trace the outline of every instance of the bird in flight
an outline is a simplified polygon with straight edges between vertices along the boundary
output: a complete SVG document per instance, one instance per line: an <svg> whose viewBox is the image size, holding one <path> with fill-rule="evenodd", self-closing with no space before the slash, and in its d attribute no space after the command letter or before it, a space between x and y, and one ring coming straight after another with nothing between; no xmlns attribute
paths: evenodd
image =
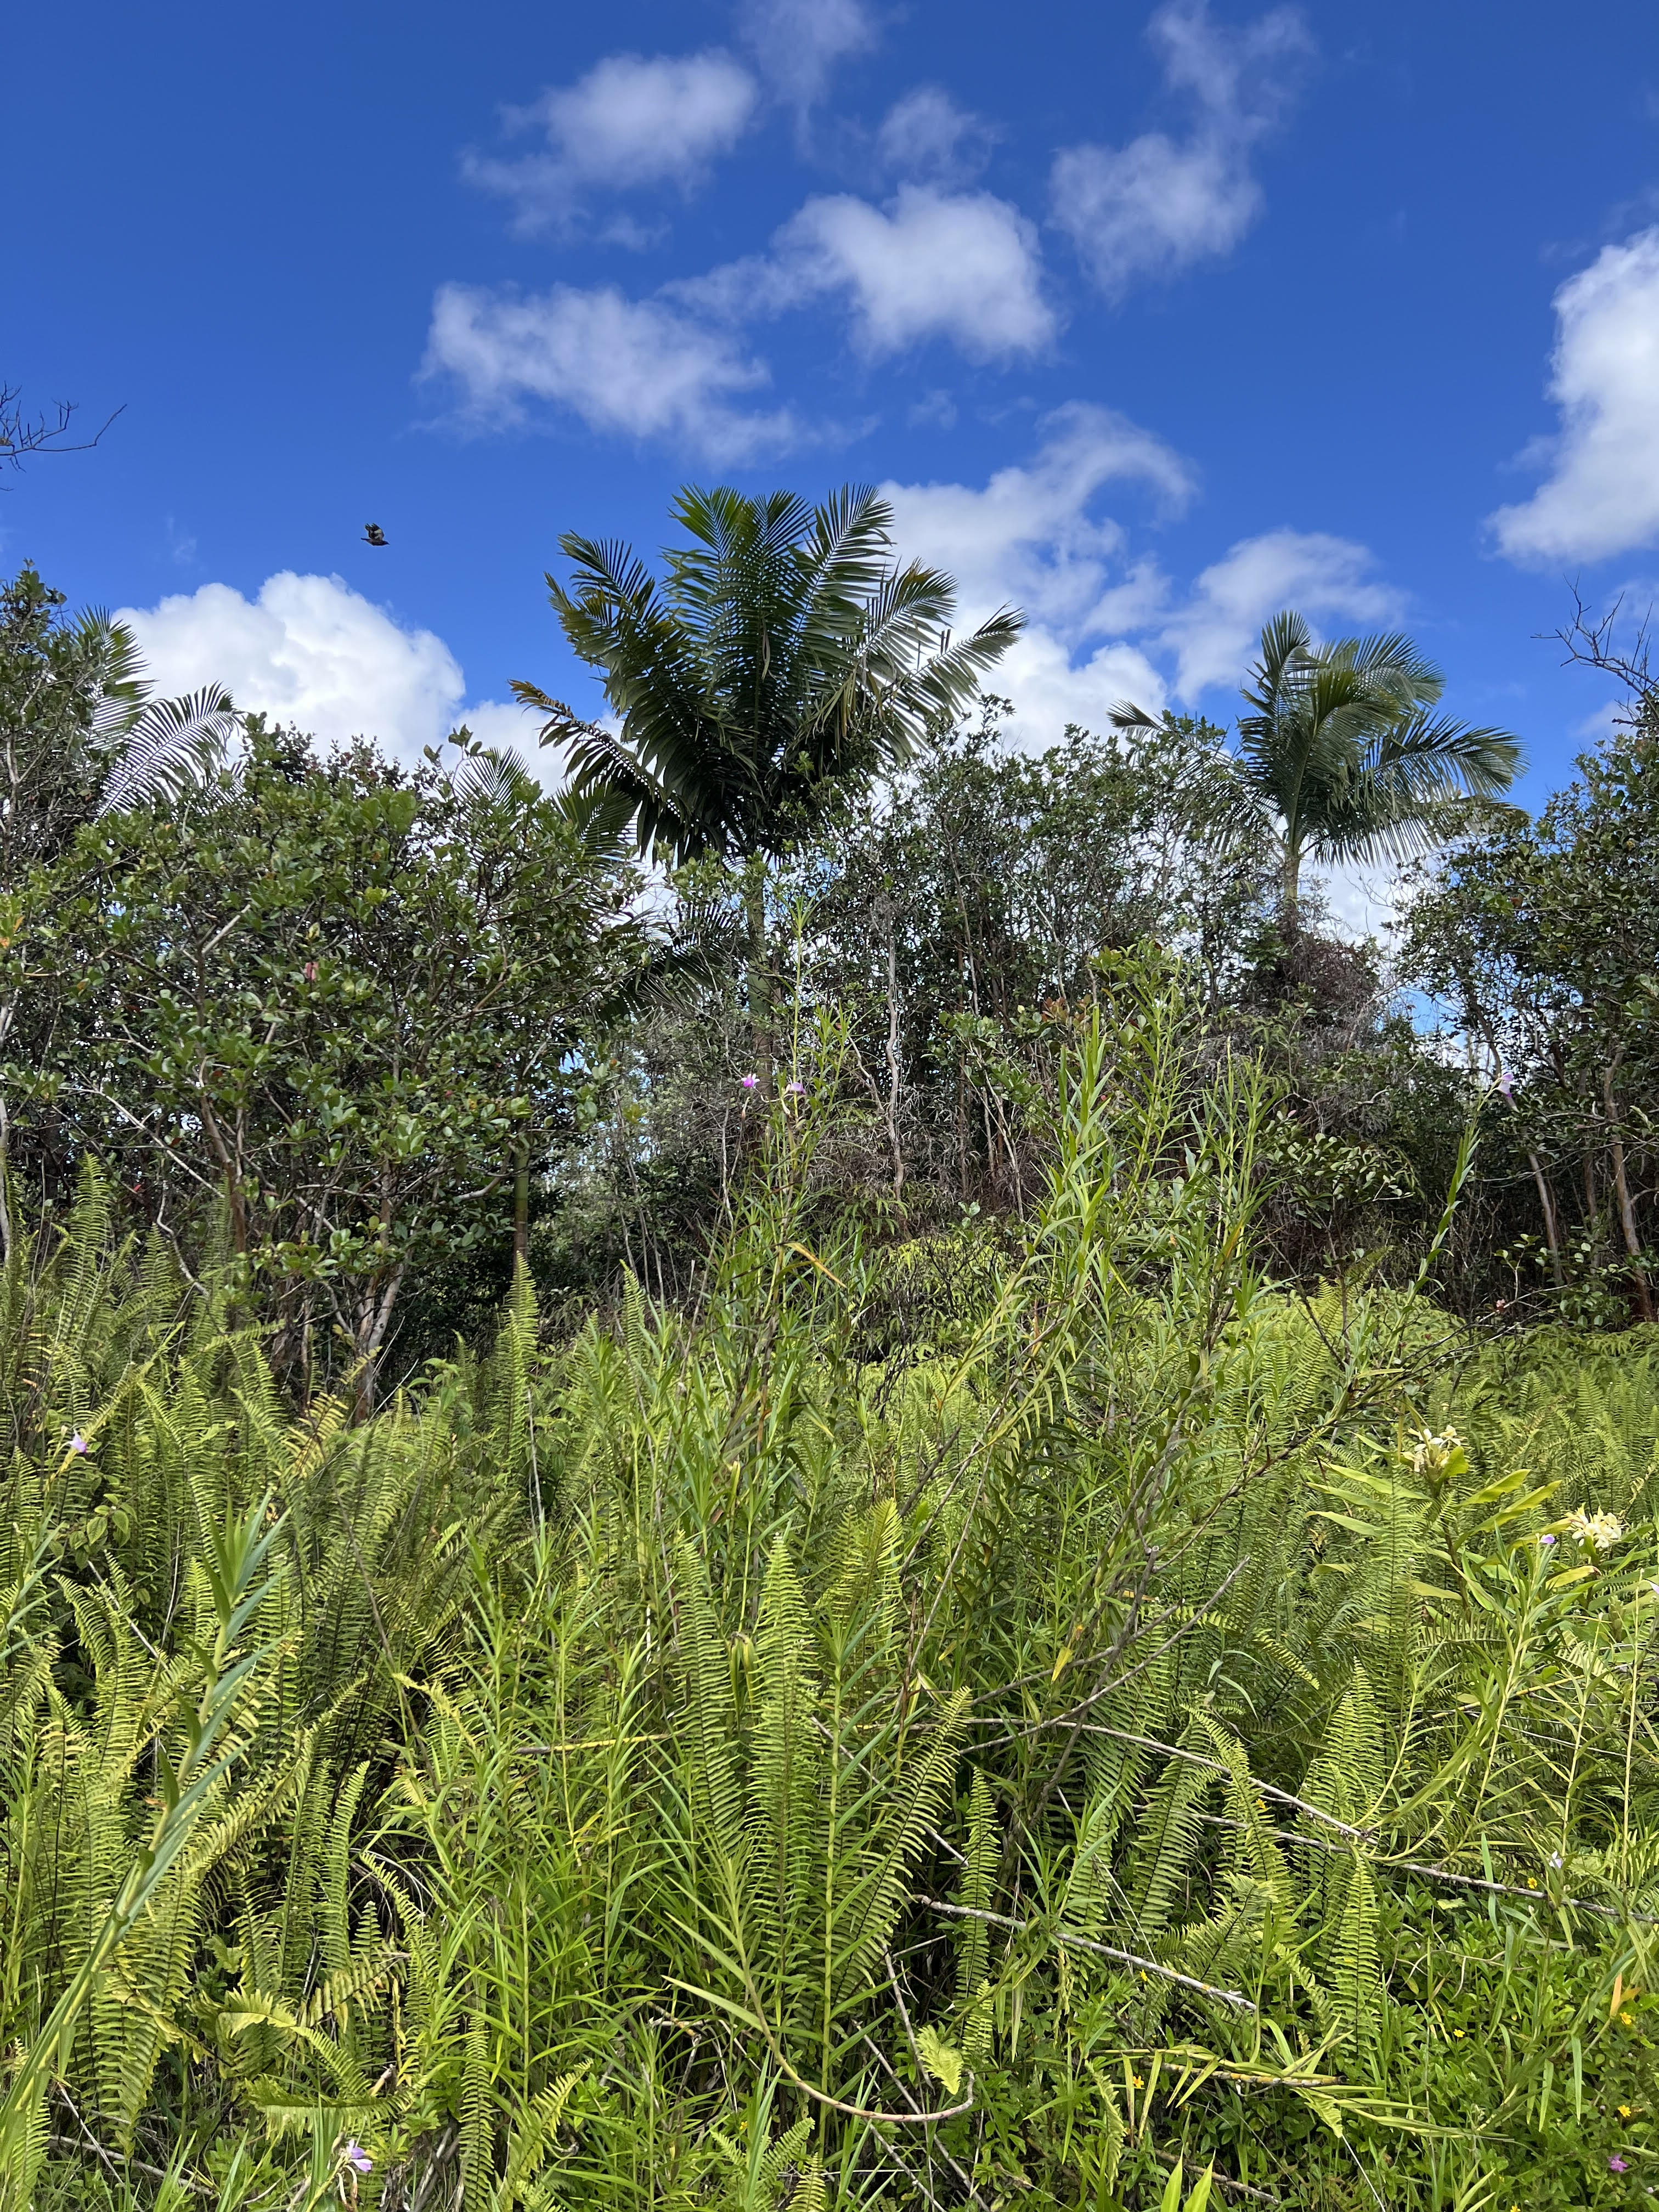
<svg viewBox="0 0 1659 2212"><path fill-rule="evenodd" d="M377 523L371 522L366 525L363 533L363 541L372 546L383 547L387 546L388 541L381 526Z"/></svg>

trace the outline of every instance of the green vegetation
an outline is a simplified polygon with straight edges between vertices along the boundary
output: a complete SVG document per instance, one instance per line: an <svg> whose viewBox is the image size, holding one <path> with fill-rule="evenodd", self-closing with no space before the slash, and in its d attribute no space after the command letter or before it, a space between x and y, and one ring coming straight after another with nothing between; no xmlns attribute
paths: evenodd
<svg viewBox="0 0 1659 2212"><path fill-rule="evenodd" d="M28 572L12 589L2 680L15 791L48 793L4 884L6 1241L0 1275L0 2208L1543 2208L1630 2205L1659 2183L1655 1960L1659 1922L1659 1339L1644 1325L1654 1155L1651 691L1535 829L1497 805L1512 741L1464 732L1427 779L1373 792L1368 837L1426 851L1401 967L1331 937L1287 857L1360 831L1333 800L1265 838L1252 738L1167 717L1030 759L1003 743L1004 702L951 727L969 692L927 659L951 586L890 562L878 509L690 495L668 591L598 547L559 611L586 624L621 721L557 799L471 741L411 775L362 744L331 759L253 718L234 742L179 704L148 744L128 643L67 620ZM1380 761L1436 680L1399 640L1316 656L1283 689L1364 678ZM872 608L914 589L915 697L884 722ZM1444 993L1468 1049L1449 1054L1394 1003L1411 979ZM696 708L665 750L645 724L678 700ZM624 836L674 867L647 886Z"/></svg>

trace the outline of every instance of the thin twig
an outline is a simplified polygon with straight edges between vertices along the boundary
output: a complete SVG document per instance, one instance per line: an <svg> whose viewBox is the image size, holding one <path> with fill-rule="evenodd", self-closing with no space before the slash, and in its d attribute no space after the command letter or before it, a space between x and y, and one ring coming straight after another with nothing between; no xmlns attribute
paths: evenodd
<svg viewBox="0 0 1659 2212"><path fill-rule="evenodd" d="M1225 2003L1233 2008L1255 2013L1258 2008L1253 2001L1242 1993L1220 1988L1182 1973L1154 1959L1127 1952L1074 1934L1056 1930L1049 1932L1048 1940L1064 1948L1078 1948L1135 1968ZM1030 1932L1036 1923L986 1911L957 1905L920 1893L916 1901L953 1917L974 1919L1021 1933Z"/></svg>

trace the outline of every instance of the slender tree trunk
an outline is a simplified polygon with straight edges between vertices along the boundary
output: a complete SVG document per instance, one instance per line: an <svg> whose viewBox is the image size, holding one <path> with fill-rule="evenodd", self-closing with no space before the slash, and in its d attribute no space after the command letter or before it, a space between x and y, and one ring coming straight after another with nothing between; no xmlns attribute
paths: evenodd
<svg viewBox="0 0 1659 2212"><path fill-rule="evenodd" d="M1302 857L1301 845L1287 834L1285 841L1281 873L1281 899L1282 916L1287 936L1294 938L1298 928L1299 878Z"/></svg>
<svg viewBox="0 0 1659 2212"><path fill-rule="evenodd" d="M896 979L896 942L893 912L890 903L884 902L886 944L888 1029L885 1050L889 1075L887 1119L894 1173L894 1198L900 1201L905 1176L898 1117L901 1078L899 1006Z"/></svg>
<svg viewBox="0 0 1659 2212"><path fill-rule="evenodd" d="M1644 1322L1654 1319L1654 1307L1650 1287L1639 1256L1642 1249L1626 1174L1624 1147L1612 1091L1611 1070L1603 1076L1603 1095L1607 1115L1609 1145L1616 1195L1626 1248L1631 1261L1631 1273L1639 1313Z"/></svg>
<svg viewBox="0 0 1659 2212"><path fill-rule="evenodd" d="M1558 1225L1553 1194L1536 1152L1529 1149L1527 1157L1540 1200L1553 1284L1558 1291L1562 1287L1563 1277Z"/></svg>
<svg viewBox="0 0 1659 2212"><path fill-rule="evenodd" d="M755 1071L761 1078L761 1093L769 1100L771 1083L770 990L767 965L766 887L763 863L756 859L750 861L744 891L748 939L746 988L751 1029Z"/></svg>
<svg viewBox="0 0 1659 2212"><path fill-rule="evenodd" d="M529 1267L529 1160L527 1142L522 1140L515 1148L514 1162L514 1249L516 1276L518 1267Z"/></svg>

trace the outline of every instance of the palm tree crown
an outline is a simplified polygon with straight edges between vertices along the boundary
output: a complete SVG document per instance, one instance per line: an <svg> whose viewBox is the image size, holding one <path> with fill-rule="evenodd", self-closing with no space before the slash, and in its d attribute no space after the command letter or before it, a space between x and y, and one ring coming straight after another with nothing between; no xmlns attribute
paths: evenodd
<svg viewBox="0 0 1659 2212"><path fill-rule="evenodd" d="M1409 857L1452 832L1469 799L1498 798L1510 786L1521 764L1520 742L1507 731L1468 726L1436 713L1445 678L1401 632L1346 639L1318 647L1304 617L1286 611L1267 623L1242 693L1248 711L1237 724L1241 817L1273 830L1280 842L1285 918L1295 927L1303 862ZM1127 703L1112 715L1118 727L1147 726L1152 718Z"/></svg>
<svg viewBox="0 0 1659 2212"><path fill-rule="evenodd" d="M1004 609L965 639L951 641L955 584L944 572L891 560L891 508L869 488L849 487L816 508L787 492L752 499L729 489L683 490L673 511L690 542L669 549L661 583L626 545L568 534L559 543L576 571L570 591L549 576L550 597L575 653L601 672L616 728L585 722L531 683L514 683L516 696L546 715L541 738L568 746L571 793L603 791L629 801L640 850L678 860L710 852L734 860L776 855L811 822L834 786L903 763L933 729L958 714L1019 631L1021 617Z"/></svg>

